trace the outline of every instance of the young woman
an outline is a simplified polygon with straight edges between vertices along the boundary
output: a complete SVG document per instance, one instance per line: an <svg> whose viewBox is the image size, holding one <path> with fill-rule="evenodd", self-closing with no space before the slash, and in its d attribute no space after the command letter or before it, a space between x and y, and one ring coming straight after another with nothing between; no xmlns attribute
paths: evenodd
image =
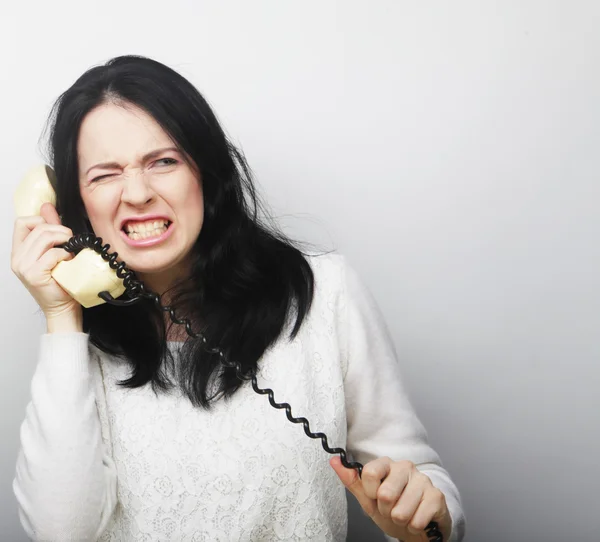
<svg viewBox="0 0 600 542"><path fill-rule="evenodd" d="M16 219L11 266L44 312L47 321L22 431L14 485L22 525L31 539L49 541L200 541L345 540L347 527L345 486L352 492L366 512L389 537L411 542L428 540L424 528L435 520L446 541L463 539L464 518L457 489L426 439L426 434L407 398L391 340L375 303L342 256L306 254L260 217L257 197L246 161L228 140L204 98L186 79L162 64L147 58L124 56L87 71L58 100L53 113L51 137L52 164L56 174L57 207L45 203L39 216ZM82 231L102 237L144 284L205 337L193 339L149 300L125 308L106 304L84 310L49 275L56 263L73 256L58 246ZM330 446L341 446L365 466L361 476L324 451L320 441L308 438L302 429L223 365L215 347L240 364L244 373L255 371L260 386L274 390L276 400L290 402L294 416L306 416L313 430L326 433Z"/></svg>

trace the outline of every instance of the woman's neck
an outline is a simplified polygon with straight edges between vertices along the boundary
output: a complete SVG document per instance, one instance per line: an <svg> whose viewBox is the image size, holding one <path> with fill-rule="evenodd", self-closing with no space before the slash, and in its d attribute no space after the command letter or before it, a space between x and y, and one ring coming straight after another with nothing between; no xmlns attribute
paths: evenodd
<svg viewBox="0 0 600 542"><path fill-rule="evenodd" d="M186 330L185 325L179 325L171 322L169 314L165 313L165 323L167 330L167 341L172 342L185 342L189 336ZM173 324L170 326L171 323Z"/></svg>
<svg viewBox="0 0 600 542"><path fill-rule="evenodd" d="M180 265L177 269L169 269L160 273L136 273L137 277L144 285L149 290L159 295L161 304L163 307L171 304L179 286L184 284L186 275ZM163 315L167 333L167 341L174 342L185 342L189 336L187 332L184 324L177 324L172 321L168 312L164 312Z"/></svg>
<svg viewBox="0 0 600 542"><path fill-rule="evenodd" d="M191 266L189 259L183 262L180 262L171 267L158 272L150 273L140 272L136 272L137 278L144 284L146 288L160 295L162 304L169 304L171 295L179 285L183 283L191 274Z"/></svg>

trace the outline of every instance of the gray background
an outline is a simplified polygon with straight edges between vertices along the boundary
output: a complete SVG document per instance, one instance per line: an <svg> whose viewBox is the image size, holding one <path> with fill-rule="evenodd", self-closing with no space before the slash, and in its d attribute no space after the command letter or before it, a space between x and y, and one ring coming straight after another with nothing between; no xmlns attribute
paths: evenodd
<svg viewBox="0 0 600 542"><path fill-rule="evenodd" d="M83 3L72 0L4 5L0 20L0 152L2 157L3 293L0 489L0 539L23 541L11 487L19 435L43 321L28 294L8 269L12 229L12 192L24 170L43 160L36 143L52 101L87 68L114 55L132 52L152 56L178 69L204 92L235 141L244 148L270 206L291 235L345 253L376 296L392 331L413 401L438 452L461 490L468 519L469 542L597 540L598 489L600 313L599 195L600 91L600 2L538 0L429 2L385 1L144 1ZM377 540L360 513L351 514L352 540Z"/></svg>

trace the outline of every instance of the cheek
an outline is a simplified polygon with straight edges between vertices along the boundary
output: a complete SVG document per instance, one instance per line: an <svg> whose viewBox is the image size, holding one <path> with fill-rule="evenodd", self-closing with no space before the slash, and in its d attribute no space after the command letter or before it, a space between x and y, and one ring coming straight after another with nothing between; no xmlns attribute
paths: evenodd
<svg viewBox="0 0 600 542"><path fill-rule="evenodd" d="M186 195L185 201L184 206L185 204L186 213L196 219L195 222L199 222L201 226L203 221L204 211L204 206L203 193L201 187L197 184L190 188Z"/></svg>
<svg viewBox="0 0 600 542"><path fill-rule="evenodd" d="M100 197L100 194L89 195L89 193L86 197L82 197L87 217L96 235L105 236L112 228L111 214L112 204L110 198Z"/></svg>

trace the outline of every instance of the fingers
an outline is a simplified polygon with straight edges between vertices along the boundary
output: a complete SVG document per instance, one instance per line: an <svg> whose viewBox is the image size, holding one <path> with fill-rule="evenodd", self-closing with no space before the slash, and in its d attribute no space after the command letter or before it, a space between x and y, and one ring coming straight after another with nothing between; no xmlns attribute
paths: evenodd
<svg viewBox="0 0 600 542"><path fill-rule="evenodd" d="M54 206L50 203L44 203L40 209L41 216L34 216L20 217L16 218L14 225L12 243L14 251L17 246L24 241L27 236L37 227L42 224L62 225L58 214Z"/></svg>
<svg viewBox="0 0 600 542"><path fill-rule="evenodd" d="M36 229L26 238L22 245L22 251L34 256L36 260L47 250L59 244L64 243L70 239L72 235L71 230L59 225L44 225Z"/></svg>
<svg viewBox="0 0 600 542"><path fill-rule="evenodd" d="M391 459L387 457L382 457L369 462L364 467L362 473L362 485L367 496L372 499L377 499L377 493L383 480L389 474L392 463Z"/></svg>
<svg viewBox="0 0 600 542"><path fill-rule="evenodd" d="M447 522L448 511L444 494L438 489L432 486L431 488L427 489L418 507L408 525L409 532L416 533L424 530L431 521L435 520L441 525Z"/></svg>
<svg viewBox="0 0 600 542"><path fill-rule="evenodd" d="M432 485L430 478L417 470L415 464L409 461L392 462L389 458L381 458L370 462L363 469L362 483L364 491L368 498L375 499L377 509L382 517L391 519L394 524L407 528L412 527L414 534L423 530L438 511L445 509L445 502L439 500L444 498L442 493Z"/></svg>
<svg viewBox="0 0 600 542"><path fill-rule="evenodd" d="M24 273L49 250L53 248L57 245L68 241L72 235L71 230L62 226L56 225L42 224L37 227L18 245L14 249L11 261L12 270L19 276L23 276Z"/></svg>
<svg viewBox="0 0 600 542"><path fill-rule="evenodd" d="M385 533L394 538L405 540L420 540L425 538L424 530L431 521L437 521L445 537L450 536L451 528L451 520L443 493L435 487L428 476L417 469L415 464L409 461L393 461L386 457L373 460L365 465L360 478L354 469L346 469L341 463L340 458L336 456L330 460L330 464L347 489L352 493L366 513Z"/></svg>
<svg viewBox="0 0 600 542"><path fill-rule="evenodd" d="M40 210L40 214L48 224L53 224L60 225L61 221L55 207L51 203L47 202L41 206Z"/></svg>
<svg viewBox="0 0 600 542"><path fill-rule="evenodd" d="M390 510L389 516L395 524L407 527L412 520L416 511L422 503L426 488L426 481L419 477L410 480L399 498Z"/></svg>
<svg viewBox="0 0 600 542"><path fill-rule="evenodd" d="M38 260L39 264L42 269L48 269L52 270L56 265L62 261L72 260L75 256L75 255L64 250L59 248L52 248L45 252L45 254Z"/></svg>
<svg viewBox="0 0 600 542"><path fill-rule="evenodd" d="M71 259L75 256L59 248L51 248L43 254L41 258L22 271L23 278L29 287L39 287L51 282L52 278L50 272L59 262Z"/></svg>
<svg viewBox="0 0 600 542"><path fill-rule="evenodd" d="M27 237L36 226L45 223L45 220L40 216L33 216L29 217L18 217L15 221L13 232L13 250Z"/></svg>
<svg viewBox="0 0 600 542"><path fill-rule="evenodd" d="M422 492L416 497L416 493L413 488L409 483L410 473L410 469L400 469L396 468L392 465L390 472L378 489L376 495L378 507L381 514L386 517L390 517L392 510L400 499L406 499L409 503L411 495L415 500L413 512L415 511L421 499Z"/></svg>

